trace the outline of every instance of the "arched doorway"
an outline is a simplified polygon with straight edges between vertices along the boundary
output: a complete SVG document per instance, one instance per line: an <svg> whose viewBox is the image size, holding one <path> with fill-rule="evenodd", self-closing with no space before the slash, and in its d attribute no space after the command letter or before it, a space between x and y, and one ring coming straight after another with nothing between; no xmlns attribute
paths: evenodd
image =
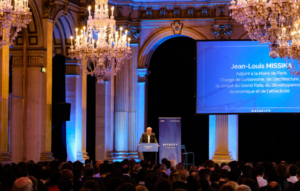
<svg viewBox="0 0 300 191"><path fill-rule="evenodd" d="M208 116L195 116L196 73L196 42L194 39L186 37L175 37L167 40L158 46L152 55L149 67L150 74L148 80L148 125L152 127L154 132L158 134L158 117L182 117L182 144L185 145L187 150L195 153L195 161L204 162L208 157Z"/></svg>

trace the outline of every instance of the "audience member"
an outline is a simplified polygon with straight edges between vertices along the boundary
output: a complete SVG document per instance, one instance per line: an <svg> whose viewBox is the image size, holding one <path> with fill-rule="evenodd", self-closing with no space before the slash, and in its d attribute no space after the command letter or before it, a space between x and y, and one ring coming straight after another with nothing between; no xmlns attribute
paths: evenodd
<svg viewBox="0 0 300 191"><path fill-rule="evenodd" d="M289 172L290 176L287 180L289 184L293 184L297 182L298 180L297 175L298 171L298 167L295 165L291 165L289 168Z"/></svg>
<svg viewBox="0 0 300 191"><path fill-rule="evenodd" d="M238 186L236 190L237 191L251 191L250 187L242 184L243 185Z"/></svg>
<svg viewBox="0 0 300 191"><path fill-rule="evenodd" d="M136 191L148 191L148 190L145 186L141 185L137 185L139 186L136 186Z"/></svg>
<svg viewBox="0 0 300 191"><path fill-rule="evenodd" d="M158 182L158 177L156 173L150 172L152 173L148 173L145 178L145 185L149 191L154 191L155 188Z"/></svg>
<svg viewBox="0 0 300 191"><path fill-rule="evenodd" d="M168 179L169 176L166 174L167 168L167 166L165 164L161 164L160 169L159 169L162 175L162 177Z"/></svg>
<svg viewBox="0 0 300 191"><path fill-rule="evenodd" d="M33 185L31 180L27 177L23 177L21 178L20 178L14 181L12 191L32 191L33 189ZM1 181L1 185L2 187L2 183Z"/></svg>
<svg viewBox="0 0 300 191"><path fill-rule="evenodd" d="M123 177L122 175L123 180L127 183L130 183L134 185L137 185L137 183L136 179L135 179L131 177L130 176L130 168L129 164L124 164L122 167Z"/></svg>
<svg viewBox="0 0 300 191"><path fill-rule="evenodd" d="M156 185L155 190L156 191L172 191L170 182L168 180L164 179L163 179Z"/></svg>
<svg viewBox="0 0 300 191"><path fill-rule="evenodd" d="M219 184L220 178L220 177L219 173L214 172L214 174L213 172L210 176L210 181L211 185L210 186L214 188L218 191L220 188Z"/></svg>

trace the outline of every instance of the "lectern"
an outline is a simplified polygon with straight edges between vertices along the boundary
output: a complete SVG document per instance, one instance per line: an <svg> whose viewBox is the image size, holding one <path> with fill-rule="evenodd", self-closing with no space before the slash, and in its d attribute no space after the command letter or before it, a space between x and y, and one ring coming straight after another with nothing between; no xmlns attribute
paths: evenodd
<svg viewBox="0 0 300 191"><path fill-rule="evenodd" d="M140 143L138 149L139 152L155 152L155 165L157 162L157 157L158 147L158 143Z"/></svg>

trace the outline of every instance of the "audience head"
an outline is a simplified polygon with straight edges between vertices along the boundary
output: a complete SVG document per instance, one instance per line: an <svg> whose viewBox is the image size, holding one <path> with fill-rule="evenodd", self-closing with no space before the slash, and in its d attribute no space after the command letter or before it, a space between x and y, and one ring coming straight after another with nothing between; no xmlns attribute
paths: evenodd
<svg viewBox="0 0 300 191"><path fill-rule="evenodd" d="M220 180L220 174L215 172L211 174L210 177L210 182L212 183L216 182L217 184Z"/></svg>
<svg viewBox="0 0 300 191"><path fill-rule="evenodd" d="M298 172L298 166L296 165L291 165L289 168L289 172L290 176L296 176Z"/></svg>
<svg viewBox="0 0 300 191"><path fill-rule="evenodd" d="M237 191L251 191L250 187L246 185L245 185L241 184L243 185L238 186L236 190Z"/></svg>
<svg viewBox="0 0 300 191"><path fill-rule="evenodd" d="M196 180L196 179L191 176L188 178L187 185L187 190L190 191L200 191L200 190L202 191L204 190L201 190L201 186L200 182Z"/></svg>
<svg viewBox="0 0 300 191"><path fill-rule="evenodd" d="M104 182L104 186L106 191L116 191L116 190L120 185L124 184L124 182L121 178L117 177L114 177L110 179L106 182Z"/></svg>
<svg viewBox="0 0 300 191"><path fill-rule="evenodd" d="M86 181L85 181L83 185L84 188L87 188L91 190L92 191L101 191L99 183L95 180L91 179Z"/></svg>
<svg viewBox="0 0 300 191"><path fill-rule="evenodd" d="M138 173L141 169L141 166L137 164L135 166L134 164L133 171L134 173Z"/></svg>
<svg viewBox="0 0 300 191"><path fill-rule="evenodd" d="M57 186L60 191L69 191L73 189L72 180L71 180L67 178L62 178L58 180Z"/></svg>
<svg viewBox="0 0 300 191"><path fill-rule="evenodd" d="M60 172L61 174L61 178L63 179L67 179L72 180L73 179L73 175L72 171L68 170L69 169L65 169Z"/></svg>
<svg viewBox="0 0 300 191"><path fill-rule="evenodd" d="M158 182L158 177L156 173L148 173L145 178L145 185L149 191L154 191L155 188Z"/></svg>
<svg viewBox="0 0 300 191"><path fill-rule="evenodd" d="M209 170L213 171L215 167L215 163L211 160L207 160L205 163L206 168L211 169Z"/></svg>
<svg viewBox="0 0 300 191"><path fill-rule="evenodd" d="M209 169L201 169L199 172L199 178L202 179L209 180L209 178L211 174L211 170Z"/></svg>
<svg viewBox="0 0 300 191"><path fill-rule="evenodd" d="M228 177L228 172L230 171L223 169L221 169L219 173L220 173L220 178L224 179L225 181Z"/></svg>
<svg viewBox="0 0 300 191"><path fill-rule="evenodd" d="M13 185L13 187L12 191L32 191L33 189L33 184L31 180L27 177L24 177L20 178L16 180L15 181Z"/></svg>
<svg viewBox="0 0 300 191"><path fill-rule="evenodd" d="M137 185L139 186L136 186L136 191L148 191L148 190L145 186L141 185Z"/></svg>
<svg viewBox="0 0 300 191"><path fill-rule="evenodd" d="M169 182L172 184L177 181L181 181L180 173L178 171L174 170L170 173L169 180Z"/></svg>
<svg viewBox="0 0 300 191"><path fill-rule="evenodd" d="M221 191L236 191L234 188L229 185L224 185L218 190Z"/></svg>
<svg viewBox="0 0 300 191"><path fill-rule="evenodd" d="M222 185L226 186L227 185L232 187L234 191L235 190L236 190L239 185L235 182L234 181L230 181Z"/></svg>
<svg viewBox="0 0 300 191"><path fill-rule="evenodd" d="M228 171L229 173L231 170L231 169L228 165L224 165L221 169L223 170L223 169Z"/></svg>
<svg viewBox="0 0 300 191"><path fill-rule="evenodd" d="M103 162L102 160L98 160L95 165L96 168L99 169L99 166L104 163Z"/></svg>
<svg viewBox="0 0 300 191"><path fill-rule="evenodd" d="M167 169L170 169L171 167L171 162L170 161L166 161L166 163L165 163L167 167Z"/></svg>
<svg viewBox="0 0 300 191"><path fill-rule="evenodd" d="M256 166L254 170L255 175L258 176L264 176L264 174L265 170L263 166Z"/></svg>
<svg viewBox="0 0 300 191"><path fill-rule="evenodd" d="M165 179L161 179L161 181L159 181L155 188L155 191L172 191L171 185L170 182Z"/></svg>
<svg viewBox="0 0 300 191"><path fill-rule="evenodd" d="M126 183L121 185L115 190L118 191L136 191L136 189L134 185L129 183Z"/></svg>
<svg viewBox="0 0 300 191"><path fill-rule="evenodd" d="M280 186L277 182L273 181L274 182L270 182L267 186L265 190L266 191L281 191L281 187Z"/></svg>
<svg viewBox="0 0 300 191"><path fill-rule="evenodd" d="M38 187L38 182L36 178L32 176L28 176L28 177L32 182L32 190L34 191L38 190L37 185Z"/></svg>
<svg viewBox="0 0 300 191"><path fill-rule="evenodd" d="M180 171L185 169L184 166L184 164L182 163L178 163L176 166L176 170Z"/></svg>
<svg viewBox="0 0 300 191"><path fill-rule="evenodd" d="M160 171L166 172L165 171L167 170L167 166L165 164L161 164L160 167Z"/></svg>
<svg viewBox="0 0 300 191"><path fill-rule="evenodd" d="M124 164L122 167L122 170L123 174L128 174L130 170L130 166L128 164Z"/></svg>
<svg viewBox="0 0 300 191"><path fill-rule="evenodd" d="M99 172L101 176L105 176L108 172L108 166L105 164L100 164L99 167Z"/></svg>
<svg viewBox="0 0 300 191"><path fill-rule="evenodd" d="M175 160L170 160L172 170L173 169L177 168L176 167L176 163L177 164Z"/></svg>
<svg viewBox="0 0 300 191"><path fill-rule="evenodd" d="M196 170L198 170L196 166L191 166L189 169L189 174L194 177L196 177L194 178L198 177L198 173L197 175L198 171Z"/></svg>
<svg viewBox="0 0 300 191"><path fill-rule="evenodd" d="M279 175L286 176L287 172L287 168L286 165L281 164L279 165L278 165L276 169L277 173L277 175Z"/></svg>
<svg viewBox="0 0 300 191"><path fill-rule="evenodd" d="M240 176L240 175L239 171L235 170L233 170L228 173L228 177L229 181L232 181L237 182Z"/></svg>
<svg viewBox="0 0 300 191"><path fill-rule="evenodd" d="M185 169L180 171L180 175L181 181L186 181L189 175L189 171Z"/></svg>

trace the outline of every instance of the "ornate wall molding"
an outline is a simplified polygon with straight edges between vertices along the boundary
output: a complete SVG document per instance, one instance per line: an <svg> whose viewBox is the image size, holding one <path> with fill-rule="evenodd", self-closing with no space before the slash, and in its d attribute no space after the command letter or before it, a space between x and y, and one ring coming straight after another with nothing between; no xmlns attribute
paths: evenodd
<svg viewBox="0 0 300 191"><path fill-rule="evenodd" d="M250 39L248 35L248 32L246 32L237 39Z"/></svg>
<svg viewBox="0 0 300 191"><path fill-rule="evenodd" d="M138 43L138 41L140 37L141 33L141 29L140 26L130 26L129 24L129 30L128 35L131 39L131 42L136 43Z"/></svg>
<svg viewBox="0 0 300 191"><path fill-rule="evenodd" d="M230 38L232 31L232 25L213 25L212 28L212 33L215 37L215 39L230 39Z"/></svg>
<svg viewBox="0 0 300 191"><path fill-rule="evenodd" d="M65 74L68 75L80 75L80 66L76 64L68 64L70 65L66 65L66 69Z"/></svg>
<svg viewBox="0 0 300 191"><path fill-rule="evenodd" d="M200 8L192 8L194 7L182 8L176 7L173 9L167 9L163 7L158 10L154 10L150 7L149 7L144 10L139 10L139 19L154 19L173 18L207 18L216 17L216 7L208 7L204 5ZM225 7L223 12L224 14L225 12Z"/></svg>
<svg viewBox="0 0 300 191"><path fill-rule="evenodd" d="M138 83L148 82L148 76L150 73L147 68L139 68L137 69Z"/></svg>
<svg viewBox="0 0 300 191"><path fill-rule="evenodd" d="M43 1L43 9L42 7L43 13L43 18L47 18L52 19L55 13L59 8L59 4L55 2L52 0L46 0L48 1Z"/></svg>
<svg viewBox="0 0 300 191"><path fill-rule="evenodd" d="M183 27L183 23L180 23L180 21L173 21L175 22L171 24L171 26L173 30L174 35L178 34L182 34L181 33Z"/></svg>

